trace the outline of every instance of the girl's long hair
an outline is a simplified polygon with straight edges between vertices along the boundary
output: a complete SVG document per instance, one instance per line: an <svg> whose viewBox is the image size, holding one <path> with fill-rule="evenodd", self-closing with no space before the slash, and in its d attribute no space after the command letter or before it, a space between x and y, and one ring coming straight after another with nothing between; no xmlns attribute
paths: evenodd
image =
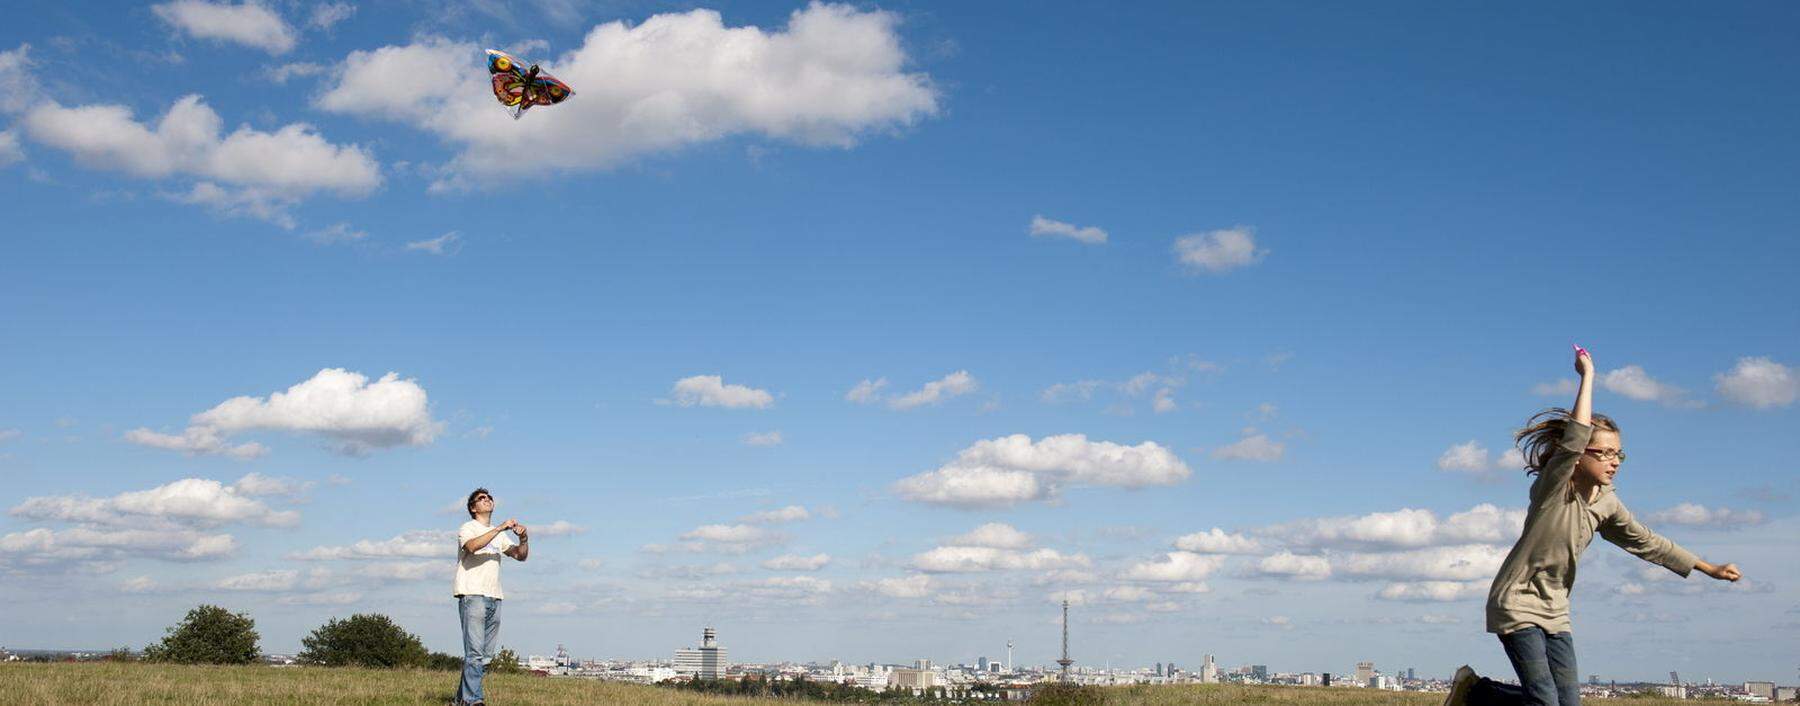
<svg viewBox="0 0 1800 706"><path fill-rule="evenodd" d="M1524 469L1528 475L1534 475L1547 465L1558 449L1558 444L1565 429L1572 419L1572 411L1562 408L1550 408L1536 414L1528 420L1527 425L1515 432L1515 444L1521 452L1526 464ZM1614 419L1594 412L1591 416L1591 426L1597 431L1610 431L1618 434L1620 430Z"/></svg>

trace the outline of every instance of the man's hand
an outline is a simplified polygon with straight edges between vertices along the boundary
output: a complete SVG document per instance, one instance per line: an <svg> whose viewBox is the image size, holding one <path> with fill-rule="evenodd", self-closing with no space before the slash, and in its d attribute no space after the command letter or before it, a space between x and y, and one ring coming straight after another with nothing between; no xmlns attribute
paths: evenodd
<svg viewBox="0 0 1800 706"><path fill-rule="evenodd" d="M508 519L496 528L502 531L514 528L518 525L517 521L514 519Z"/></svg>
<svg viewBox="0 0 1800 706"><path fill-rule="evenodd" d="M1701 567L1703 572L1715 579L1735 582L1741 579L1741 574L1734 564L1728 563L1723 565L1708 565Z"/></svg>
<svg viewBox="0 0 1800 706"><path fill-rule="evenodd" d="M528 533L527 529L523 524L513 523L513 530L521 541L526 540Z"/></svg>

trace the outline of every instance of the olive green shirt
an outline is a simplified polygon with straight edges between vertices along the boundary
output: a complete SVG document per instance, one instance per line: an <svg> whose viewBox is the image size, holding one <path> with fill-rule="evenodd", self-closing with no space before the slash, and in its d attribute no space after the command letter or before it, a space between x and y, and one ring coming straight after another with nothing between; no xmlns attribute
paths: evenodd
<svg viewBox="0 0 1800 706"><path fill-rule="evenodd" d="M1546 467L1541 469L1530 491L1530 504L1521 536L1506 558L1491 585L1486 608L1487 632L1504 634L1535 625L1550 633L1571 632L1569 597L1576 577L1577 561L1596 533L1636 556L1686 577L1694 567L1698 557L1639 523L1608 485L1601 487L1591 502L1576 493L1569 482L1592 435L1592 427L1570 421Z"/></svg>

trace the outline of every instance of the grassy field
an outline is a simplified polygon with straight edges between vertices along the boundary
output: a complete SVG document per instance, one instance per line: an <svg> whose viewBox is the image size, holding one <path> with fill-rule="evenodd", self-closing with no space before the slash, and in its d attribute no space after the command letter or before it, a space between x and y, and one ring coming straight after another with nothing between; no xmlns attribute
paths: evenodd
<svg viewBox="0 0 1800 706"><path fill-rule="evenodd" d="M451 701L457 677L453 672L409 670L387 671L337 668L206 667L116 663L10 664L0 664L0 701L10 706L179 704L197 706L264 704L292 706L355 705L384 706L440 706ZM795 706L795 701L708 696L666 689L607 682L512 675L490 675L488 682L489 702L497 706L627 705L632 706ZM1126 687L1097 690L1104 696L1094 706L1175 706L1191 704L1326 704L1346 706L1402 705L1429 706L1441 703L1440 695L1337 689L1212 685L1165 687ZM1656 699L1634 699L1615 703L1649 706L1675 706L1681 702Z"/></svg>

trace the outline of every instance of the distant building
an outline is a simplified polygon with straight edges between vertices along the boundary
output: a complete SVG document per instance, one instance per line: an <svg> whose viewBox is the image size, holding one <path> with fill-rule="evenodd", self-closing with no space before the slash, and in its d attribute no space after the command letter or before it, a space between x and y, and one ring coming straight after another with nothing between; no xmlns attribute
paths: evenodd
<svg viewBox="0 0 1800 706"><path fill-rule="evenodd" d="M1375 669L1373 661L1362 661L1357 663L1355 675L1356 676L1355 683L1360 686L1368 686L1370 681L1375 676Z"/></svg>
<svg viewBox="0 0 1800 706"><path fill-rule="evenodd" d="M1774 700L1775 694L1775 683L1767 681L1746 681L1743 688L1746 693L1752 696L1759 696L1770 700Z"/></svg>
<svg viewBox="0 0 1800 706"><path fill-rule="evenodd" d="M914 669L921 670L930 670L932 665L930 659L915 659Z"/></svg>
<svg viewBox="0 0 1800 706"><path fill-rule="evenodd" d="M934 673L927 668L898 668L893 670L890 680L890 685L908 689L922 690L935 686ZM928 663L928 659L917 661Z"/></svg>
<svg viewBox="0 0 1800 706"><path fill-rule="evenodd" d="M1203 657L1203 663L1200 670L1200 679L1202 683L1219 683L1219 677L1218 670L1213 655L1208 654Z"/></svg>
<svg viewBox="0 0 1800 706"><path fill-rule="evenodd" d="M1250 670L1250 675L1257 680L1264 682L1268 681L1268 669L1266 665L1251 665Z"/></svg>
<svg viewBox="0 0 1800 706"><path fill-rule="evenodd" d="M1783 702L1800 701L1800 687L1777 687L1775 691L1774 701Z"/></svg>
<svg viewBox="0 0 1800 706"><path fill-rule="evenodd" d="M989 671L990 663L988 657L982 656L978 658L977 665L978 671L985 672Z"/></svg>
<svg viewBox="0 0 1800 706"><path fill-rule="evenodd" d="M703 629L703 640L699 647L678 649L675 654L674 669L677 674L691 675L699 679L720 679L724 677L729 667L726 649L717 644L714 628L708 627Z"/></svg>

